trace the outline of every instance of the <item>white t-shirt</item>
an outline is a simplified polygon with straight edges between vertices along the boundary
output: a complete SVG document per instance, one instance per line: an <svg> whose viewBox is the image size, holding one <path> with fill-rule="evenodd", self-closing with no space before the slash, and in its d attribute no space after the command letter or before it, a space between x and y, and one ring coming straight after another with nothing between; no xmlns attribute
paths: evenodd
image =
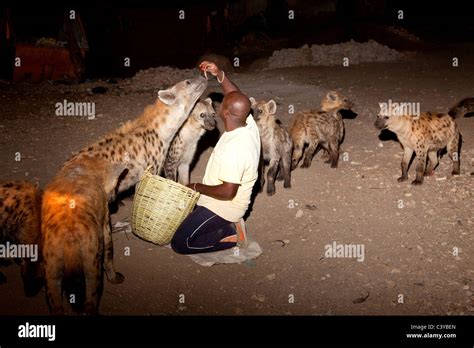
<svg viewBox="0 0 474 348"><path fill-rule="evenodd" d="M249 115L246 120L247 126L237 128L229 132L224 132L217 143L212 153L208 162L203 180L203 184L213 186L219 185L225 182L232 183L240 185L234 198L229 201L220 200L201 194L198 205L205 207L224 219L233 222L238 222L244 215L249 205L253 187L258 177L258 170L261 147L261 142L257 126L252 116L253 115Z"/></svg>

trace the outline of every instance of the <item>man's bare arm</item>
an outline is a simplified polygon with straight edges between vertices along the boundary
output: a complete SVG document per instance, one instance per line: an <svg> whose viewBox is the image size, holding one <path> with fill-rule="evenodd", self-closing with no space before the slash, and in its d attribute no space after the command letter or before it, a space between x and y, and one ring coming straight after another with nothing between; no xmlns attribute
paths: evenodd
<svg viewBox="0 0 474 348"><path fill-rule="evenodd" d="M231 200L236 196L239 185L238 184L223 182L222 184L214 186L206 185L198 183L194 184L194 183L187 185L188 187L196 190L196 191L213 198L226 201Z"/></svg>
<svg viewBox="0 0 474 348"><path fill-rule="evenodd" d="M217 76L221 76L218 80L222 80L222 76L225 76L221 84L222 88L223 88L224 94L227 94L234 91L239 91L240 93L240 90L230 79L227 75L221 74Z"/></svg>

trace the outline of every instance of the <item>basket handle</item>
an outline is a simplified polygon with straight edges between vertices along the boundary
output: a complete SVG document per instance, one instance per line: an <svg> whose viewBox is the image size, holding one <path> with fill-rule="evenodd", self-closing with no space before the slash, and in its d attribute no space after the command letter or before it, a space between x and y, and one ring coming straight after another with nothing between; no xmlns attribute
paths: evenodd
<svg viewBox="0 0 474 348"><path fill-rule="evenodd" d="M144 171L142 175L142 178L146 176L152 176L154 174L153 171L153 167L154 169L153 165L148 165Z"/></svg>
<svg viewBox="0 0 474 348"><path fill-rule="evenodd" d="M144 172L146 174L153 174L152 171L153 165L148 165Z"/></svg>

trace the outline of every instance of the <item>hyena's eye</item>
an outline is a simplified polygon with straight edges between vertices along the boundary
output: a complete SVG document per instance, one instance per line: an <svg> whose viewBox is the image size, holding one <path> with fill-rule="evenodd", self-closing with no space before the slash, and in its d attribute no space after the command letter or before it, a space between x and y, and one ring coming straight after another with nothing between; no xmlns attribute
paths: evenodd
<svg viewBox="0 0 474 348"><path fill-rule="evenodd" d="M189 85L190 85L190 81L188 80L186 80L186 84Z"/></svg>
<svg viewBox="0 0 474 348"><path fill-rule="evenodd" d="M258 114L262 114L263 112L263 110L262 109L258 109L257 112Z"/></svg>
<svg viewBox="0 0 474 348"><path fill-rule="evenodd" d="M200 115L201 118L204 118L205 116L204 112L203 114L202 112Z"/></svg>

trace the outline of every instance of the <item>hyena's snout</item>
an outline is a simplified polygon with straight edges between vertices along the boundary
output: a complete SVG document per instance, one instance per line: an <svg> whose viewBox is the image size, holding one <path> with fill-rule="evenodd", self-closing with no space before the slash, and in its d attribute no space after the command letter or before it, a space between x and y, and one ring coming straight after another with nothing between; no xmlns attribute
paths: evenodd
<svg viewBox="0 0 474 348"><path fill-rule="evenodd" d="M385 117L379 116L374 123L374 125L376 128L381 130L386 128L387 127L388 117Z"/></svg>
<svg viewBox="0 0 474 348"><path fill-rule="evenodd" d="M216 125L216 123L215 114L210 114L212 115L208 115L204 121L204 127L207 131L211 131L215 129Z"/></svg>
<svg viewBox="0 0 474 348"><path fill-rule="evenodd" d="M206 89L208 84L206 79L202 76L199 76L194 78L186 80L186 84L188 88L192 91L192 93L195 98L199 98L205 90Z"/></svg>

